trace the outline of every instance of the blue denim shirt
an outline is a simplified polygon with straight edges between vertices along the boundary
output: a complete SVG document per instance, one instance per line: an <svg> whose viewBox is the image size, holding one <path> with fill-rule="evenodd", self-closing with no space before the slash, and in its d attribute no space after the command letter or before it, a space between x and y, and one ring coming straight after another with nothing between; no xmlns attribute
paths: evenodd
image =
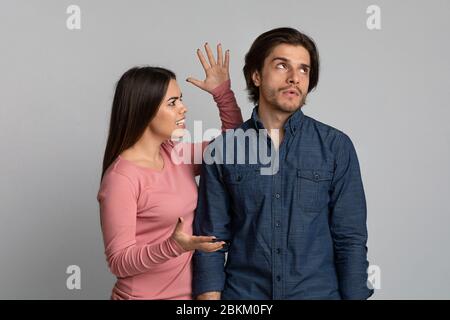
<svg viewBox="0 0 450 320"><path fill-rule="evenodd" d="M278 149L279 165L277 173L272 175L262 175L260 168L265 167L259 160L252 164L249 156L260 149L249 143L245 143L246 164L237 164L237 142L233 146L235 154L224 160L226 152L231 150L231 143L237 134L230 140L223 134L209 145L205 152L214 156L215 161L202 167L197 208L194 223L194 235L213 235L230 243L223 249L214 253L194 252L193 295L211 291L222 291L222 299L366 299L374 293L367 286L367 249L366 204L357 155L349 137L342 132L307 116L299 109L284 124L284 137ZM255 107L251 118L240 127L245 132L264 128ZM266 138L269 151L274 150L270 138Z"/></svg>

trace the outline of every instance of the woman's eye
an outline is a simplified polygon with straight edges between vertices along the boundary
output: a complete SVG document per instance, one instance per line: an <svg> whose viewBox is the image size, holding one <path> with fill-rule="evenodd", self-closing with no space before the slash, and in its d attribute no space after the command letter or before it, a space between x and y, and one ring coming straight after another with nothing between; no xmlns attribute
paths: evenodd
<svg viewBox="0 0 450 320"><path fill-rule="evenodd" d="M176 106L176 104L177 100L182 101L183 101L181 97L180 97L176 99L175 99L168 103L170 104L167 105L174 107Z"/></svg>

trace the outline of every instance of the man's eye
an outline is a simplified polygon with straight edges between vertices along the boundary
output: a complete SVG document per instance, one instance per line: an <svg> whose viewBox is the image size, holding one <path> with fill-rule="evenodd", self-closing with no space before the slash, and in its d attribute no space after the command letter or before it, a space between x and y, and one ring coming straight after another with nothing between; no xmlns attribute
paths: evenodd
<svg viewBox="0 0 450 320"><path fill-rule="evenodd" d="M301 68L300 71L305 74L308 74L308 68Z"/></svg>
<svg viewBox="0 0 450 320"><path fill-rule="evenodd" d="M279 65L278 63L277 68L282 69L286 69L286 65L282 63L280 64Z"/></svg>

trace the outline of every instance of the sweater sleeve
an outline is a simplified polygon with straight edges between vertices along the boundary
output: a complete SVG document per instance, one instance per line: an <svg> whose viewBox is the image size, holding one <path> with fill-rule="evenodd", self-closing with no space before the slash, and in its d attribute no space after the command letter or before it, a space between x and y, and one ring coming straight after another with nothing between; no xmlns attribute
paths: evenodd
<svg viewBox="0 0 450 320"><path fill-rule="evenodd" d="M100 207L100 218L107 262L112 273L118 277L127 277L144 273L149 271L155 266L180 255L185 252L172 238L168 238L157 244L136 244L137 193L136 189L129 177L115 171L111 171L104 177L97 197Z"/></svg>
<svg viewBox="0 0 450 320"><path fill-rule="evenodd" d="M233 129L240 126L243 122L241 111L236 101L234 93L231 89L231 81L227 80L212 91L213 98L217 105L219 110L219 115L221 120L222 126L221 128L223 132L228 129Z"/></svg>
<svg viewBox="0 0 450 320"><path fill-rule="evenodd" d="M228 129L234 129L240 126L243 122L241 111L236 101L234 93L231 89L231 81L227 80L212 91L213 98L217 105L219 110L219 114L221 121L221 130L225 131ZM196 159L202 159L203 152L210 141L199 142L191 144L191 151L194 175L196 176L200 175L201 165ZM195 154L201 151L201 155Z"/></svg>

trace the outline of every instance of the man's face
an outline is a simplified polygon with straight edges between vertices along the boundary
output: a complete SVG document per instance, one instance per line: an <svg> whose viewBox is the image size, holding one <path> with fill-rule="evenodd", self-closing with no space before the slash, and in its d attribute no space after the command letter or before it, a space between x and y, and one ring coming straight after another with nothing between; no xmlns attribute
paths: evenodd
<svg viewBox="0 0 450 320"><path fill-rule="evenodd" d="M283 44L276 46L265 60L260 74L257 70L252 77L255 85L259 88L259 105L283 112L292 113L299 109L305 103L309 84L310 64L310 57L309 53L304 47L295 45Z"/></svg>

